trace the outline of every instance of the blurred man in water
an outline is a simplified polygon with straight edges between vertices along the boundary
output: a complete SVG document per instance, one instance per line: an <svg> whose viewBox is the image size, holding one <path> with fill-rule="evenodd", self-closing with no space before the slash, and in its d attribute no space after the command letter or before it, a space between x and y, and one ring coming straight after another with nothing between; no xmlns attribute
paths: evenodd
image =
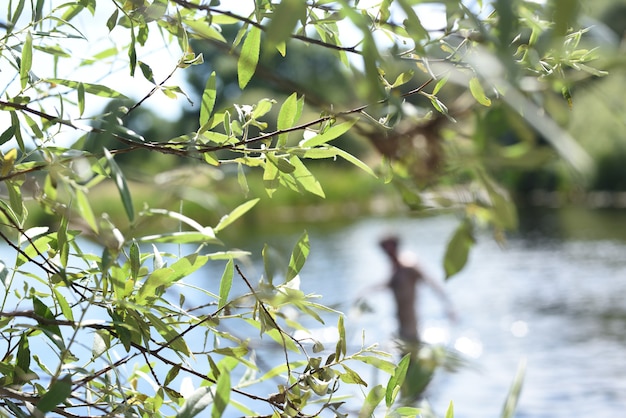
<svg viewBox="0 0 626 418"><path fill-rule="evenodd" d="M392 265L392 275L387 285L393 292L397 309L397 316L399 324L399 337L403 340L410 343L420 343L419 332L419 324L416 306L417 294L417 284L427 284L437 293L446 304L447 312L450 319L454 320L456 315L442 286L435 280L426 274L414 260L410 260L399 253L399 239L394 235L381 240L379 244L390 260Z"/></svg>

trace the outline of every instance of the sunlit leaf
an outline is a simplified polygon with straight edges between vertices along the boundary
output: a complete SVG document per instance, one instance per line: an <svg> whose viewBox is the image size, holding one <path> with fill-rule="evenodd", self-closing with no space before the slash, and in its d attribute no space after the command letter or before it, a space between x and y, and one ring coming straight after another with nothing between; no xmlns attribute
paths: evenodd
<svg viewBox="0 0 626 418"><path fill-rule="evenodd" d="M310 251L310 246L308 234L305 230L300 237L293 250L290 259L288 269L286 275L285 281L288 282L297 276L303 267Z"/></svg>
<svg viewBox="0 0 626 418"><path fill-rule="evenodd" d="M279 131L287 129L292 127L296 121L298 116L298 101L297 94L293 93L288 97L280 108L277 120L277 128ZM278 137L277 145L280 147L285 145L287 141L288 135L287 133L280 133Z"/></svg>
<svg viewBox="0 0 626 418"><path fill-rule="evenodd" d="M389 407L393 404L404 382L409 366L411 359L411 354L409 353L404 356L399 363L394 373L390 378L387 385L385 392L385 398L386 406Z"/></svg>
<svg viewBox="0 0 626 418"><path fill-rule="evenodd" d="M413 70L409 70L409 71L402 72L402 73L398 75L390 87L395 88L401 86L407 83L412 79L414 75L414 71Z"/></svg>
<svg viewBox="0 0 626 418"><path fill-rule="evenodd" d="M454 418L454 406L453 401L450 401L448 408L445 415L445 418Z"/></svg>
<svg viewBox="0 0 626 418"><path fill-rule="evenodd" d="M491 103L491 98L487 97L481 84L479 79L476 77L472 77L469 82L470 91L472 95L476 101L484 106L490 107Z"/></svg>
<svg viewBox="0 0 626 418"><path fill-rule="evenodd" d="M223 216L215 227L214 230L216 233L222 230L234 222L254 207L258 203L260 199L256 198L246 202L240 205L228 214Z"/></svg>
<svg viewBox="0 0 626 418"><path fill-rule="evenodd" d="M98 233L99 229L97 221L86 194L83 190L79 189L75 189L76 201L76 207L81 217L94 232Z"/></svg>
<svg viewBox="0 0 626 418"><path fill-rule="evenodd" d="M226 40L222 34L216 28L209 24L206 19L194 20L186 19L182 21L193 30L193 34L198 36L198 37L210 40L216 40L220 42L226 42Z"/></svg>
<svg viewBox="0 0 626 418"><path fill-rule="evenodd" d="M337 156L341 157L372 176L376 178L377 176L371 168L366 164L348 152L332 146L329 148L334 151Z"/></svg>
<svg viewBox="0 0 626 418"><path fill-rule="evenodd" d="M273 193L277 190L279 183L279 171L276 165L270 162L271 161L266 161L264 165L263 181L265 189L269 197L272 197Z"/></svg>
<svg viewBox="0 0 626 418"><path fill-rule="evenodd" d="M115 98L126 99L127 97L121 93L109 87L103 85L81 82L70 80L55 78L46 79L46 81L54 85L56 84L61 85L75 89L78 89L80 84L82 84L85 92L94 95L102 97Z"/></svg>
<svg viewBox="0 0 626 418"><path fill-rule="evenodd" d="M306 17L307 7L307 3L300 0L282 0L275 8L267 29L267 37L268 41L272 47L278 45L287 41L295 28L299 19L303 21Z"/></svg>
<svg viewBox="0 0 626 418"><path fill-rule="evenodd" d="M213 70L208 79L204 90L202 95L202 99L200 111L200 115L199 122L200 126L204 126L209 120L212 114L215 105L217 93L216 90L216 74Z"/></svg>
<svg viewBox="0 0 626 418"><path fill-rule="evenodd" d="M298 185L304 190L320 197L325 198L324 192L320 183L301 161L298 157L294 155L289 161L293 167L293 171L291 174Z"/></svg>
<svg viewBox="0 0 626 418"><path fill-rule="evenodd" d="M185 341L185 339L180 337L180 332L176 330L173 325L162 320L150 312L145 312L144 315L150 326L154 328L163 338L167 346L182 354L189 356L191 352Z"/></svg>
<svg viewBox="0 0 626 418"><path fill-rule="evenodd" d="M175 418L191 418L197 415L209 406L213 401L214 396L211 388L205 386L199 388L187 398L178 412Z"/></svg>
<svg viewBox="0 0 626 418"><path fill-rule="evenodd" d="M246 176L243 165L241 162L237 162L237 175L238 183L245 197L246 196L247 197L250 191Z"/></svg>
<svg viewBox="0 0 626 418"><path fill-rule="evenodd" d="M146 302L147 298L154 296L157 288L161 286L166 286L187 276L203 266L207 261L209 257L196 254L191 254L178 260L169 267L163 267L151 273L140 288L135 298L136 303L141 304Z"/></svg>
<svg viewBox="0 0 626 418"><path fill-rule="evenodd" d="M363 402L363 405L358 414L358 418L370 418L373 416L374 412L380 403L385 397L385 391L382 385L377 385L370 390Z"/></svg>
<svg viewBox="0 0 626 418"><path fill-rule="evenodd" d="M31 69L33 56L33 52L32 41L33 43L32 35L29 31L26 34L24 43L22 45L22 52L20 64L20 76L21 88L25 89L26 86L30 79L29 73Z"/></svg>
<svg viewBox="0 0 626 418"><path fill-rule="evenodd" d="M342 363L343 368L345 373L340 374L340 378L342 382L350 384L357 384L365 387L369 386L367 384L361 377L357 372L349 368L349 367Z"/></svg>
<svg viewBox="0 0 626 418"><path fill-rule="evenodd" d="M234 274L234 264L232 259L229 259L224 270L221 280L220 279L219 295L218 310L225 306L228 301L228 297L232 286L232 282Z"/></svg>
<svg viewBox="0 0 626 418"><path fill-rule="evenodd" d="M245 88L248 83L254 74L259 60L261 37L261 29L253 26L250 29L242 46L241 53L238 62L238 74L239 86L241 89Z"/></svg>
<svg viewBox="0 0 626 418"><path fill-rule="evenodd" d="M114 160L108 149L104 148L103 150L117 188L120 194L125 211L128 218L133 223L135 214L130 191L128 188L125 177L122 171Z"/></svg>
<svg viewBox="0 0 626 418"><path fill-rule="evenodd" d="M53 288L54 295L63 315L66 319L70 321L74 321L73 312L69 304L66 299L62 294L57 288Z"/></svg>
<svg viewBox="0 0 626 418"><path fill-rule="evenodd" d="M355 119L350 121L335 125L331 127L323 133L317 135L311 138L304 141L301 145L303 147L313 147L321 145L326 143L339 137L349 131L352 126L358 121Z"/></svg>
<svg viewBox="0 0 626 418"><path fill-rule="evenodd" d="M444 268L446 275L446 279L448 279L452 276L460 271L464 267L468 260L469 252L475 241L473 235L472 226L468 220L462 222L456 230L447 246L444 258Z"/></svg>
<svg viewBox="0 0 626 418"><path fill-rule="evenodd" d="M194 243L204 243L221 244L221 241L214 236L211 229L207 227L206 232L187 231L170 233L166 233L144 236L138 239L140 242L164 243L175 243L179 244Z"/></svg>
<svg viewBox="0 0 626 418"><path fill-rule="evenodd" d="M516 407L520 397L524 379L526 370L526 364L527 362L525 358L524 358L519 362L517 371L513 382L510 388L501 414L501 418L512 418L515 414Z"/></svg>
<svg viewBox="0 0 626 418"><path fill-rule="evenodd" d="M230 380L230 375L229 371L224 368L221 368L220 373L217 379L217 383L215 389L215 393L212 411L210 416L213 418L217 418L221 417L228 404L229 404L230 398L231 385Z"/></svg>

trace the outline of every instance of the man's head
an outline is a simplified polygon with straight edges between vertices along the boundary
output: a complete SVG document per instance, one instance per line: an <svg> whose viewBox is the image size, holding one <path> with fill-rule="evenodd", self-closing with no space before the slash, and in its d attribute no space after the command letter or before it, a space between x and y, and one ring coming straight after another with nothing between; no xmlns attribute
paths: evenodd
<svg viewBox="0 0 626 418"><path fill-rule="evenodd" d="M399 241L398 236L389 236L380 240L379 244L385 253L391 257L396 259L398 251Z"/></svg>

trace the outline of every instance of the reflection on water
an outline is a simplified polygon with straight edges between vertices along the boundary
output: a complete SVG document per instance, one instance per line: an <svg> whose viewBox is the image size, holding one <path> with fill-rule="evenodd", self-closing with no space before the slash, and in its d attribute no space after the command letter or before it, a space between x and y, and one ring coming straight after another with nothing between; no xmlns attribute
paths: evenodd
<svg viewBox="0 0 626 418"><path fill-rule="evenodd" d="M503 249L488 236L479 236L467 267L445 285L459 315L459 322L450 327L440 301L427 289L421 292L422 334L431 343L443 344L462 352L470 365L452 374L440 372L428 391L428 400L441 417L452 399L457 417L468 418L498 417L520 360L527 359L526 377L516 417L561 418L577 416L621 416L626 406L626 241L623 225L626 213L595 214L583 213L578 223L575 212L552 212L539 216L535 214L523 221L524 231L511 237ZM242 241L226 243L251 251L255 256L241 267L254 283L264 270L257 257L265 241L282 253L280 259L285 260L304 228L308 229L312 251L300 277L302 291L324 295L321 302L347 314L347 335L353 352L363 345L380 343L383 350L394 350L392 338L396 330L395 313L391 293L382 286L390 272L388 262L378 246L379 237L397 233L406 249L415 252L426 269L435 277L443 278L442 259L447 241L457 224L452 216L424 219L367 219L328 229L309 224L295 227L292 231L243 237ZM216 263L195 276L197 284L217 291L224 264ZM316 340L332 342L337 337L334 320L324 325L309 321ZM245 291L243 284L235 282L232 294ZM382 383L386 376L372 376ZM594 217L599 219L597 228L593 228Z"/></svg>
<svg viewBox="0 0 626 418"><path fill-rule="evenodd" d="M607 228L607 216L599 217L598 229L594 229L591 215L585 212L578 230L574 214L559 215L555 212L542 216L532 215L532 224L525 220L525 231L511 237L503 249L488 236L480 236L467 268L446 285L460 317L459 323L450 328L438 300L426 289L421 293L422 333L428 341L446 344L466 354L471 366L452 374L439 373L427 395L434 409L442 416L452 399L458 417L498 417L519 362L525 358L528 362L523 392L518 407L517 417L619 416L626 406L626 288L626 241L619 240L626 214L609 213L608 218L614 229ZM378 238L391 232L399 235L404 246L418 254L421 262L435 277L444 277L441 266L446 243L456 225L454 217L441 217L428 219L369 219L326 231L308 225L312 250L301 277L303 291L323 294L322 301L348 314L352 343L356 346L378 342L385 348L392 350L391 338L396 329L391 294L379 286L388 278L389 267L377 244ZM293 233L269 238L288 252L302 230ZM354 302L363 297L371 312L354 309Z"/></svg>

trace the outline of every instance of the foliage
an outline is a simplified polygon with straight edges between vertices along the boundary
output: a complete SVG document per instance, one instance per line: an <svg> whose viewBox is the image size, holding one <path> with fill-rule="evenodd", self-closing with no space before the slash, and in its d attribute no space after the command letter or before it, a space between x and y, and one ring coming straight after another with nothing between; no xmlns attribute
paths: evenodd
<svg viewBox="0 0 626 418"><path fill-rule="evenodd" d="M185 183L207 174L207 166L236 176L243 195L249 195L248 176L260 176L269 198L281 187L323 198L325 189L307 166L311 160L342 159L396 187L412 209L456 209L465 217L447 252L445 264L449 277L465 265L475 223L492 225L498 233L516 226L515 207L491 173L493 163L529 165L541 150L533 129L573 168L586 171L589 161L577 145L541 108L543 98L558 92L567 104L573 71L599 76L603 74L589 65L595 53L580 46L587 30L576 25L576 11L564 2L499 1L475 11L456 1L439 2L446 17L440 28L425 27L419 0L383 0L372 7L349 1L257 1L247 10L228 9L217 1L155 0L72 1L12 0L8 2L0 50L6 84L0 106L7 128L0 134L3 195L0 204L5 248L0 268L2 283L0 388L2 415L42 416L49 412L65 416L194 416L210 409L213 417L237 410L240 415L315 416L325 413L343 417L353 406L343 396L352 385L365 394L359 416L381 413L414 416L419 410L396 402L410 365L408 356L398 363L374 346L348 353L343 317L299 290L300 274L310 249L306 232L295 245L290 260L280 269L273 268L269 247L263 251L264 275L248 279L239 261L247 252L220 248L222 231L254 209L260 197L252 197L227 211L214 225L203 224L185 214L186 197L181 194L179 208L143 206L129 190L128 174L142 177L117 161L125 154L148 152L184 161L194 170L160 173L165 181ZM204 61L191 42L218 44L236 59L237 87L244 91L253 85L265 57L288 56L294 44L329 50L353 82L346 97L360 102L342 109L322 97L312 106L296 85L283 97L264 97L248 103L218 103L221 87L217 70L207 73L193 128L158 141L128 127L127 119L160 95L184 102L190 98L174 76ZM90 201L100 183L114 183L125 218L124 224L94 210ZM350 131L370 141L383 158L370 166L335 143ZM527 125L520 126L508 143L487 128L494 111L522 115ZM329 346L302 334L306 317L322 323L335 316L338 340ZM51 227L32 224L26 203L31 198L56 220ZM363 370L370 365L389 375L388 384L368 387ZM157 223L165 219L176 225L148 235L140 233L142 223ZM159 41L174 60L152 60L148 46ZM147 86L141 99L129 99L126 81ZM125 106L100 109L116 100L127 100ZM114 140L94 146L94 134ZM104 42L91 33L105 29ZM230 28L236 36L224 38L225 28Z"/></svg>

